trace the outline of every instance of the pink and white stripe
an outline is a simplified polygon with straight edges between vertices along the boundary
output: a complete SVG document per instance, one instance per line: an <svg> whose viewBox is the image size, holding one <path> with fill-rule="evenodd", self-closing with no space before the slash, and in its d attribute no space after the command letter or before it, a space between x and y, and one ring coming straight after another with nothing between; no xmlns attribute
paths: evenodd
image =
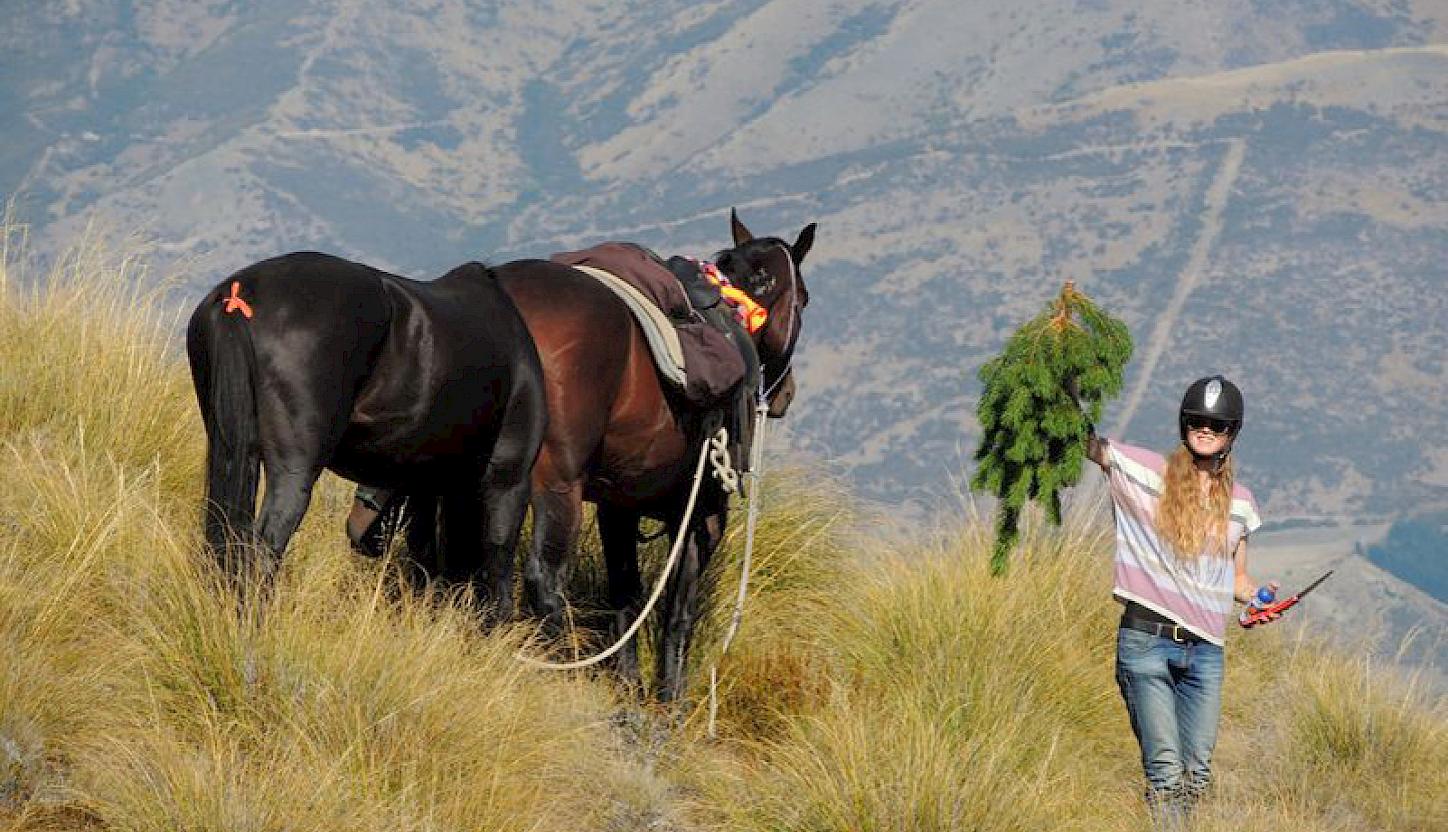
<svg viewBox="0 0 1448 832"><path fill-rule="evenodd" d="M1165 459L1154 452L1114 440L1107 441L1108 477L1113 504L1117 537L1114 594L1121 599L1133 601L1171 619L1202 638L1221 646L1224 641L1227 618L1232 613L1234 570L1231 554L1241 539L1261 526L1256 503L1249 489L1237 484L1233 490L1227 544L1223 551L1205 551L1189 562L1179 559L1168 544L1157 536L1154 522L1164 481Z"/></svg>

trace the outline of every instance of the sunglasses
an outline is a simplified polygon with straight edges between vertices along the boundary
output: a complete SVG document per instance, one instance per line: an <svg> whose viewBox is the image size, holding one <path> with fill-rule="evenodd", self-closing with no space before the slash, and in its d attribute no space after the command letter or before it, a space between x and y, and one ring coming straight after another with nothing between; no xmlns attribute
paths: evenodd
<svg viewBox="0 0 1448 832"><path fill-rule="evenodd" d="M1185 423L1188 430L1205 430L1219 435L1229 433L1233 426L1231 420L1200 416L1187 416Z"/></svg>

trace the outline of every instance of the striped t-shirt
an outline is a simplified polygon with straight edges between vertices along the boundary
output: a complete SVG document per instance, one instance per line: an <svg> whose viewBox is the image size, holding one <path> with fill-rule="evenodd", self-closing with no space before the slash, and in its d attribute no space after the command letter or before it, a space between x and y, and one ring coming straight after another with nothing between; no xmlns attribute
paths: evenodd
<svg viewBox="0 0 1448 832"><path fill-rule="evenodd" d="M1208 641L1223 645L1227 618L1232 611L1235 572L1231 555L1241 539L1261 526L1256 503L1248 488L1234 484L1226 550L1204 553L1192 560L1177 559L1169 544L1159 538L1155 529L1155 517L1163 487L1166 462L1160 454L1113 440L1106 442L1107 473L1113 504L1117 540L1114 595L1120 599L1133 601L1166 617Z"/></svg>

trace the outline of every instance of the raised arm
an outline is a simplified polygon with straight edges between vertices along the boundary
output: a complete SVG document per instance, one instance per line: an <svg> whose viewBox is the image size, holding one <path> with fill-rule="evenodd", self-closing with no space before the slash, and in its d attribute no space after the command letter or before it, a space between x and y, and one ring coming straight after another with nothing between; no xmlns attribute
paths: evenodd
<svg viewBox="0 0 1448 832"><path fill-rule="evenodd" d="M1104 470L1107 470L1108 466L1106 445L1108 441L1094 434L1086 439L1086 447L1088 458L1099 466Z"/></svg>
<svg viewBox="0 0 1448 832"><path fill-rule="evenodd" d="M1066 380L1064 385L1065 389L1086 421L1089 434L1086 440L1086 449L1088 458L1104 470L1108 468L1106 448L1106 440L1097 435L1094 424L1088 414L1087 409L1082 406L1078 384L1075 377L1071 377ZM1067 283L1068 288L1072 285Z"/></svg>

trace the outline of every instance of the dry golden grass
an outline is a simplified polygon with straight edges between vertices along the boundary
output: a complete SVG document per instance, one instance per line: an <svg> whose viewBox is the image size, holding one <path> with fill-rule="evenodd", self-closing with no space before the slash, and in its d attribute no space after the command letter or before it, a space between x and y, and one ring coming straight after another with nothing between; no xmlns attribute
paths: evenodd
<svg viewBox="0 0 1448 832"><path fill-rule="evenodd" d="M715 602L693 653L691 708L669 715L630 702L604 678L532 670L513 660L528 628L482 633L464 599L402 590L390 566L354 557L340 539L347 484L324 477L263 621L241 616L198 559L202 434L180 349L180 319L129 260L84 243L44 278L18 276L24 258L9 247L0 262L0 775L0 830L333 829L1129 830L1145 828L1137 753L1112 677L1115 605L1109 600L1109 544L1098 522L1078 522L1059 532L1028 526L1009 579L988 577L989 525L968 518L923 542L867 545L847 534L864 523L839 486L798 471L769 472L745 627L721 661L718 642L732 608L745 512L736 511L730 540L713 568ZM1270 629L1232 635L1216 789L1196 827L1209 832L1270 824L1276 830L1432 830L1448 828L1448 704L1384 669ZM719 740L705 737L708 667L719 662ZM580 596L598 593L586 574L576 584Z"/></svg>
<svg viewBox="0 0 1448 832"><path fill-rule="evenodd" d="M7 472L0 487L0 797L0 824L22 829L84 824L117 829L499 829L606 828L627 818L656 816L666 787L629 754L609 722L620 704L608 685L591 678L529 671L513 658L524 639L516 630L483 635L463 600L401 592L392 569L351 556L337 533L347 490L332 477L323 483L263 623L245 619L198 561L202 435L178 341L179 318L161 313L159 293L138 290L129 266L94 252L69 257L39 285L22 286L7 262L0 319L0 456Z"/></svg>
<svg viewBox="0 0 1448 832"><path fill-rule="evenodd" d="M1058 533L1030 527L1008 580L988 576L989 525L972 521L931 543L908 547L874 564L846 563L824 583L834 588L828 599L814 596L801 637L757 636L746 653L752 706L775 717L746 712L726 743L689 755L681 769L702 794L710 825L737 830L907 830L1146 829L1138 754L1112 675L1116 606L1106 598L1110 579L1109 546L1098 524L1069 525ZM1290 638L1287 629L1231 633L1217 788L1202 808L1194 828L1207 832L1268 823L1281 830L1422 830L1448 828L1448 705L1383 667ZM760 668L792 673L803 666L810 694Z"/></svg>

